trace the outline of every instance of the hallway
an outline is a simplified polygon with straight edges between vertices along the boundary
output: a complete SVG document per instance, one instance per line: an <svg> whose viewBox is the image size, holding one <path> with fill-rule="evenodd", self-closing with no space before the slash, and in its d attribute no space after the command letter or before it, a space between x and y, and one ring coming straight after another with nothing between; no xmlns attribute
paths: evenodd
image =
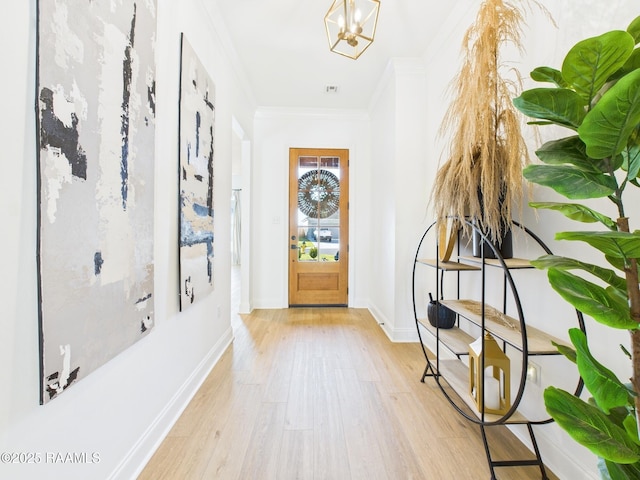
<svg viewBox="0 0 640 480"><path fill-rule="evenodd" d="M233 316L235 340L222 357L142 473L139 479L251 479L406 480L486 479L490 476L478 428L461 418L446 401L432 382L420 383L424 362L419 345L391 343L367 310L340 308L307 308L303 309L258 310L249 315ZM506 428L498 427L491 436L495 457L500 459L524 453L524 448ZM536 467L497 469L498 479L538 479L541 473Z"/></svg>

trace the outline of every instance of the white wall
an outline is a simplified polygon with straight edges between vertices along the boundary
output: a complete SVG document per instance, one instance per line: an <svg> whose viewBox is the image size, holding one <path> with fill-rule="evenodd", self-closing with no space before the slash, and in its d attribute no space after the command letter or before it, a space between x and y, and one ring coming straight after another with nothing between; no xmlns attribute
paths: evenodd
<svg viewBox="0 0 640 480"><path fill-rule="evenodd" d="M3 109L0 132L4 170L0 178L0 211L2 263L0 281L0 337L4 345L0 353L2 394L0 398L0 452L39 452L44 460L38 465L0 465L0 478L129 478L133 476L232 338L229 307L230 240L229 213L231 185L231 119L234 115L251 137L253 108L237 85L243 84L234 73L231 60L226 55L200 0L158 1L156 157L155 298L156 327L150 334L45 406L39 406L36 253L36 208L35 66L35 0L13 3L2 8L5 18L0 34L0 53L4 72L0 82ZM215 293L182 314L178 312L177 231L177 128L180 30L185 32L216 84L216 167L215 171L216 253L214 264ZM98 453L99 463L78 465L45 463L46 452Z"/></svg>
<svg viewBox="0 0 640 480"><path fill-rule="evenodd" d="M426 152L425 134L428 110L426 101L425 78L426 73L423 62L419 59L391 59L370 108L372 123L372 171L376 173L372 178L371 205L374 218L372 222L373 270L369 307L392 341L415 341L417 337L411 301L412 281L411 272L416 246L422 232L430 219L427 213L430 186L429 171L434 171L435 162L431 162Z"/></svg>
<svg viewBox="0 0 640 480"><path fill-rule="evenodd" d="M252 176L252 215L251 252L253 271L252 281L253 303L254 308L286 308L288 304L288 251L290 243L288 239L288 192L289 148L349 148L350 169L349 182L349 237L351 246L349 257L349 286L348 303L350 307L366 307L369 293L368 282L370 268L369 247L371 212L369 203L370 180L373 173L370 168L369 121L366 112L325 110L321 111L304 111L261 108L256 115L254 127L254 166Z"/></svg>
<svg viewBox="0 0 640 480"><path fill-rule="evenodd" d="M410 273L415 253L416 241L431 219L427 212L427 206L432 178L430 174L435 163L426 155L426 140L425 135L428 110L425 82L426 70L422 62L415 59L395 59L394 64L396 75L396 121L397 140L394 159L396 211L395 228L396 241L395 252L395 289L394 330L392 339L396 341L416 341L415 322L412 316L411 293L412 286Z"/></svg>
<svg viewBox="0 0 640 480"><path fill-rule="evenodd" d="M392 336L395 323L394 309L395 305L395 286L391 279L394 279L396 262L395 255L395 225L396 221L395 178L396 173L393 164L397 141L395 107L396 87L395 72L390 62L380 83L370 109L371 121L371 170L376 173L371 176L370 206L372 219L370 238L371 250L371 278L369 294L369 307L374 316L383 327L388 336Z"/></svg>

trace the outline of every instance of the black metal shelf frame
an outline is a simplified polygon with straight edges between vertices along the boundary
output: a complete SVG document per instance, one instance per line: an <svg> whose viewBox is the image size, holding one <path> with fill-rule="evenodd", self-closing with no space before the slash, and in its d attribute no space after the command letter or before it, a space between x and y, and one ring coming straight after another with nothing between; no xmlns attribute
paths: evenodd
<svg viewBox="0 0 640 480"><path fill-rule="evenodd" d="M416 301L416 276L420 253L427 235L436 227L437 222L433 222L423 233L415 253L412 277L412 296L414 316L419 339L426 363L421 380L424 383L426 377L432 377L445 397L457 412L468 420L480 426L481 432L492 480L496 478L494 468L499 467L528 466L539 466L543 480L548 478L540 454L532 426L553 423L552 417L538 420L509 421L518 408L524 394L527 378L529 354L526 324L522 306L515 282L508 266L500 252L483 231L473 222L466 218L464 219L453 219L468 227L478 235L483 245L490 248L503 271L503 311L506 315L508 295L510 291L518 316L522 345L521 353L522 365L518 390L510 408L502 417L492 421L486 420L484 412L484 398L481 399L481 406L479 417L464 410L467 406L460 398L456 399L446 391L442 378L446 381L446 376L440 372L440 355L441 341L438 328L435 329L435 360L430 359L422 336ZM526 459L499 461L492 458L485 430L488 427L508 424L526 424L536 459ZM486 332L485 322L486 264L485 249L481 248L481 257L477 259L480 266L482 287L481 292L481 331ZM444 270L440 268L440 246L436 239L436 256L435 260L436 282L436 302L442 295ZM534 240L545 253L551 255L551 250L539 237L526 227L515 221L512 223ZM576 309L577 322L580 329L586 332L583 314ZM579 377L574 394L578 396L583 390L583 379ZM457 298L460 296L460 271L456 271L457 281ZM460 261L460 229L458 233L457 249L458 261ZM480 371L484 371L484 357L481 357ZM507 343L502 339L503 352L507 350ZM457 324L459 325L461 315L458 314Z"/></svg>

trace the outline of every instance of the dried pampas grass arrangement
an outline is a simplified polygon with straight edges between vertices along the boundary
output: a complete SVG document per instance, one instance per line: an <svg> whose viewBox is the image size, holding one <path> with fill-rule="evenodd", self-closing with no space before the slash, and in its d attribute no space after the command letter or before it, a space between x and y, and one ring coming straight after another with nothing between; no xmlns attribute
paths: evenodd
<svg viewBox="0 0 640 480"><path fill-rule="evenodd" d="M514 79L505 79L500 74L505 68L500 59L500 46L508 44L521 51L521 27L524 21L522 9L502 0L485 0L481 5L474 24L467 31L464 37L462 50L463 58L462 66L452 85L453 99L441 124L440 135L450 136L448 158L437 172L432 198L437 220L441 223L451 216L461 218L469 216L480 221L480 225L492 241L496 241L504 230L511 227L514 206L521 204L523 192L522 169L529 161L528 151L521 133L521 116L511 102L518 94L520 76L514 68L509 70Z"/></svg>

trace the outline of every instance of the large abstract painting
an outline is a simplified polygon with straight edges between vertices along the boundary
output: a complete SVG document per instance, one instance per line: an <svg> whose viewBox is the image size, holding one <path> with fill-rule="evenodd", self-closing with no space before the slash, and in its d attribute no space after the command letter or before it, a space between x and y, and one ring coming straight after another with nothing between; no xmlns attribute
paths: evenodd
<svg viewBox="0 0 640 480"><path fill-rule="evenodd" d="M156 0L133 1L40 0L38 4L37 107L39 191L38 222L39 310L41 366L41 404L53 399L78 380L98 368L149 332L153 325L154 144L155 132L155 66Z"/></svg>
<svg viewBox="0 0 640 480"><path fill-rule="evenodd" d="M181 73L180 90L180 124L179 133L180 155L179 165L180 185L180 229L179 233L180 291L181 310L205 297L213 290L214 218L213 184L214 180L214 154L215 86L186 38L182 35Z"/></svg>

